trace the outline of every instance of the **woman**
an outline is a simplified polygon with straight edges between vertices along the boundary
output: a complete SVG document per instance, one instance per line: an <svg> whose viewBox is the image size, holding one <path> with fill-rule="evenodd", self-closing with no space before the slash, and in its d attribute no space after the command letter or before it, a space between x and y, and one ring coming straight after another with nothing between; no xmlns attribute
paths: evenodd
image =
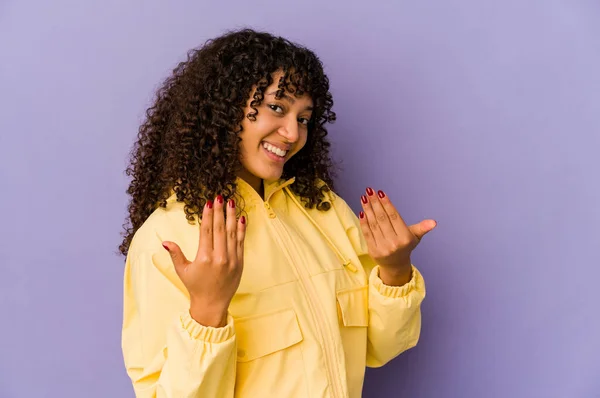
<svg viewBox="0 0 600 398"><path fill-rule="evenodd" d="M420 304L425 295L424 279L410 261L410 254L425 233L436 225L432 219L407 227L384 192L369 189L361 198L363 208L358 219L342 199L334 194L326 124L335 120L328 80L316 55L280 37L247 29L224 34L191 53L164 84L141 127L127 173L131 176L129 218L121 251L126 257L122 343L126 367L138 397L360 397L366 366L379 367L417 343L421 324Z"/></svg>

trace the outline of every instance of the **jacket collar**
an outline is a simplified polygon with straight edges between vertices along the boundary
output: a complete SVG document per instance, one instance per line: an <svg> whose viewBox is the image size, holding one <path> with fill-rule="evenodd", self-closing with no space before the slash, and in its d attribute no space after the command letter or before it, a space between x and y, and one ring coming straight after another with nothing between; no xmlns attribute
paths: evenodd
<svg viewBox="0 0 600 398"><path fill-rule="evenodd" d="M270 181L264 180L264 202L268 202L275 193L294 183L295 181L295 177L286 180L285 179L281 179ZM263 201L263 200L254 189L244 180L238 177L236 179L236 183L241 195L243 196L245 200L255 201L258 200Z"/></svg>

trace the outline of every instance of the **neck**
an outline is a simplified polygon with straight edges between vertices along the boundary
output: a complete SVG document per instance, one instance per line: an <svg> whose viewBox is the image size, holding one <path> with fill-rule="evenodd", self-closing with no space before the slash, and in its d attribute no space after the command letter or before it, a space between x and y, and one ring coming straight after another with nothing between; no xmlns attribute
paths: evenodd
<svg viewBox="0 0 600 398"><path fill-rule="evenodd" d="M264 196L264 187L263 180L244 170L244 171L238 173L238 177L242 179L252 187L260 196L262 199Z"/></svg>

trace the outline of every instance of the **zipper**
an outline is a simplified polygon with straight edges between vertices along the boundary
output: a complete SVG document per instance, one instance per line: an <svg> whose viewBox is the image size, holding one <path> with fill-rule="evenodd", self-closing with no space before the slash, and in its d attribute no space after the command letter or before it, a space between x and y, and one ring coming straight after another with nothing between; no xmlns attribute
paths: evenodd
<svg viewBox="0 0 600 398"><path fill-rule="evenodd" d="M327 319L323 314L318 302L318 297L304 269L296 264L287 246L282 241L280 236L276 233L276 238L288 259L300 277L301 285L308 299L308 302L311 309L313 320L321 338L321 342L325 355L328 374L334 397L343 397L343 386L340 386L340 380L338 368L335 364L335 354L333 351L332 344L327 344L324 338L327 333L330 342L335 340ZM278 219L275 213L268 202L264 201L264 207L269 218L273 220L274 227L282 234L286 234L288 241L292 241L286 229ZM325 325L326 333L324 331L322 325Z"/></svg>
<svg viewBox="0 0 600 398"><path fill-rule="evenodd" d="M332 241L329 237L312 217L308 213L304 207L298 201L287 185L284 189L290 198L304 214L325 239L331 248L336 254L341 261L344 267L355 274L359 270L352 264L351 260L346 258Z"/></svg>

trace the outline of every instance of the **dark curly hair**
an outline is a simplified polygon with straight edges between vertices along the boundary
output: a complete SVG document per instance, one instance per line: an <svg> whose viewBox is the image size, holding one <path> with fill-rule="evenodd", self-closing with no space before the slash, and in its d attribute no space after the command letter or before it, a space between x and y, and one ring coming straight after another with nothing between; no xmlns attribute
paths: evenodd
<svg viewBox="0 0 600 398"><path fill-rule="evenodd" d="M240 166L241 123L245 117L255 121L266 88L273 83L273 74L281 70L284 74L278 84L280 96L286 91L297 96L307 94L312 98L314 110L308 125L307 144L285 164L282 178L297 178L290 188L301 198L306 207L326 211L331 207L324 193L333 188L333 164L330 157L325 124L335 120L332 97L329 91L329 81L317 56L309 49L265 32L244 29L229 32L219 37L209 40L201 47L188 52L186 61L180 63L157 91L155 102L146 112L146 119L140 127L135 144L130 154L130 162L125 175L132 177L127 192L131 197L128 207L129 216L124 225L123 240L119 247L120 254L127 255L133 235L155 209L167 206L167 198L175 193L178 202L185 202L184 210L189 223L200 217L206 201L221 193L225 200L236 195L236 172ZM251 103L252 112L244 116L244 109L255 85L256 90ZM319 179L326 184L316 184Z"/></svg>

